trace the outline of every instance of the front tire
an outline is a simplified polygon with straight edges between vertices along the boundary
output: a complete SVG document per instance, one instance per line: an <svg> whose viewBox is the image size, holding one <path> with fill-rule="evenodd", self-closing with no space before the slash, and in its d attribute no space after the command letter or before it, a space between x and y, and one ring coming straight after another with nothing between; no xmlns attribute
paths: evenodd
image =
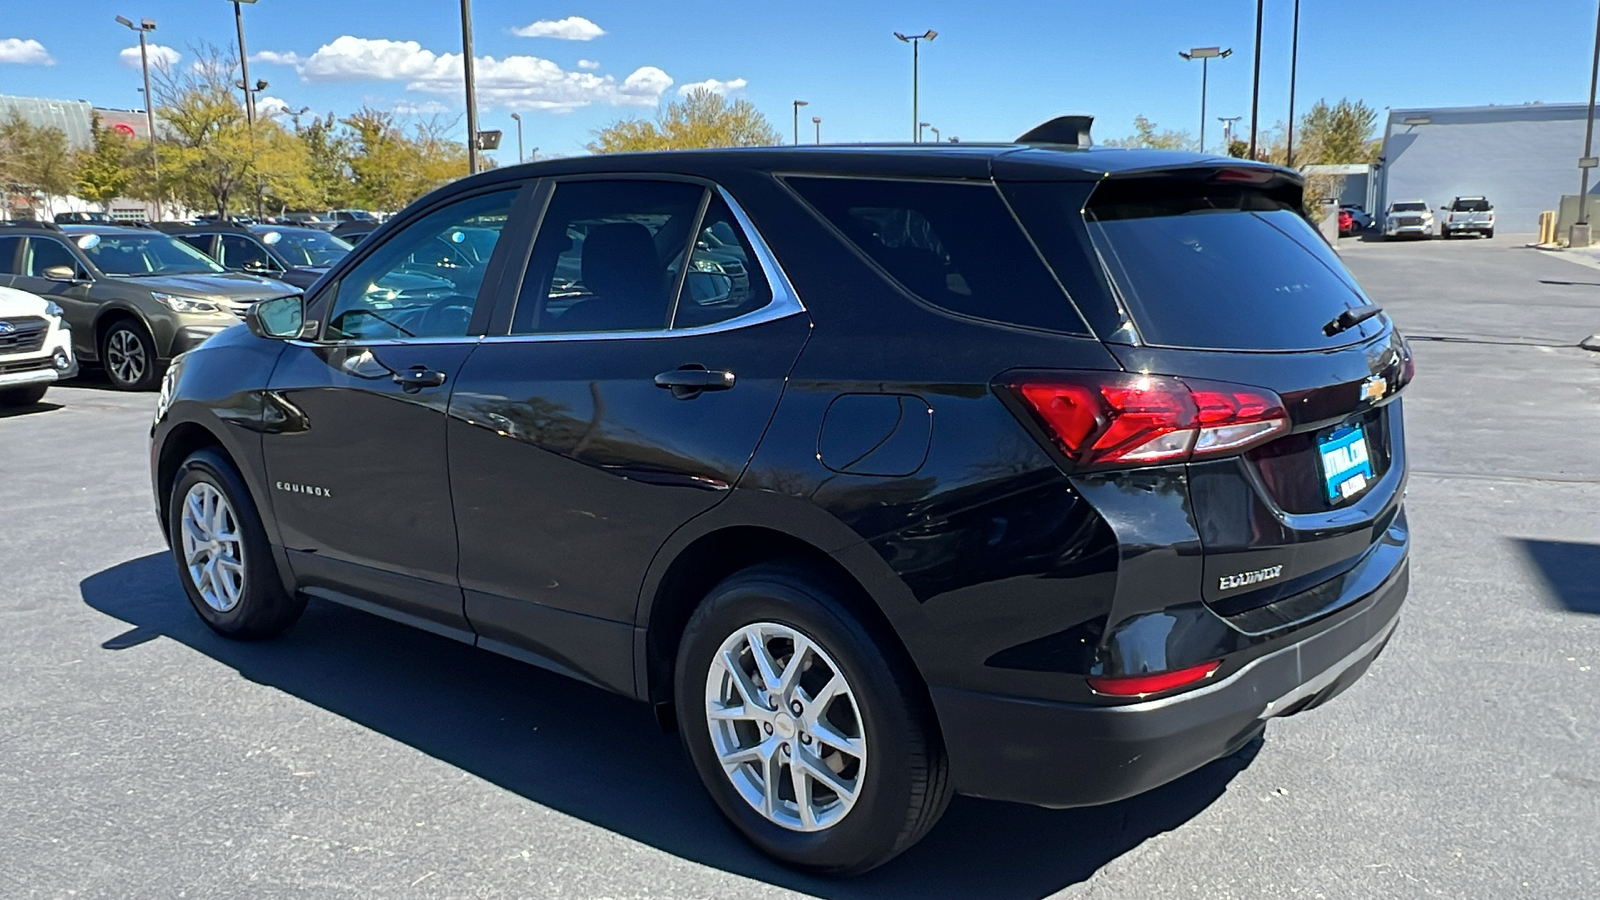
<svg viewBox="0 0 1600 900"><path fill-rule="evenodd" d="M287 594L278 578L272 552L254 502L233 464L214 449L200 449L186 459L177 471L168 507L168 533L180 580L194 608L206 624L221 635L239 639L260 639L277 635L297 621L305 609L305 598Z"/></svg>
<svg viewBox="0 0 1600 900"><path fill-rule="evenodd" d="M160 374L157 369L157 358L154 342L144 328L134 321L124 319L114 323L106 330L101 347L101 360L109 380L118 390L133 391L147 391L156 389Z"/></svg>
<svg viewBox="0 0 1600 900"><path fill-rule="evenodd" d="M925 689L900 649L875 640L840 600L846 588L795 564L764 564L734 574L713 589L688 623L677 658L675 696L681 736L702 780L720 809L747 839L766 854L791 865L837 875L856 874L881 865L919 840L939 818L952 795L947 760Z"/></svg>
<svg viewBox="0 0 1600 900"><path fill-rule="evenodd" d="M48 391L49 384L40 384L0 390L0 407L22 407L29 406L39 403Z"/></svg>

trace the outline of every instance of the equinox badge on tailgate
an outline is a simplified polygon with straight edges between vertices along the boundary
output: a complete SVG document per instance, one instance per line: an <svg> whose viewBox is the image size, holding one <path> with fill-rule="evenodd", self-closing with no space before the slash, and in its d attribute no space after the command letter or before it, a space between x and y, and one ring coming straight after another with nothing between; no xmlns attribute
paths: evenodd
<svg viewBox="0 0 1600 900"><path fill-rule="evenodd" d="M1219 578L1219 589L1225 591L1280 578L1283 566L1278 565Z"/></svg>

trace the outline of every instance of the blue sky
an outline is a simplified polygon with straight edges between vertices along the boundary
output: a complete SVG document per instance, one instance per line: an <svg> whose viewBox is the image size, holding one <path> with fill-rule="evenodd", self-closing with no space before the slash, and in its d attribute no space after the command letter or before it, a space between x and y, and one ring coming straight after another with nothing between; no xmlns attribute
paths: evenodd
<svg viewBox="0 0 1600 900"><path fill-rule="evenodd" d="M1136 113L1171 128L1197 129L1200 71L1175 51L1208 44L1234 48L1234 56L1211 65L1208 142L1221 139L1216 115L1249 115L1254 5L1250 0L1066 0L993 4L947 0L672 4L627 0L473 0L482 127L506 130L500 162L515 162L513 110L522 111L527 147L561 155L579 154L593 129L622 116L647 116L687 85L706 82L752 101L788 136L793 99L803 99L802 140L812 138L811 115L821 116L824 141L903 140L911 135L911 51L890 33L940 32L922 52L921 119L965 140L1007 140L1059 112L1092 112L1099 138L1125 136ZM1377 108L1582 101L1587 90L1594 32L1595 0L1515 3L1498 0L1302 0L1299 109L1319 98L1360 98ZM460 22L458 0L263 0L244 9L251 56L253 77L271 82L265 95L318 112L344 113L364 104L456 118L463 106L459 85ZM138 41L114 16L157 19L154 42L178 52L184 66L200 41L234 45L233 6L224 0L0 0L0 93L85 100L107 107L142 107L136 54L129 66L120 54ZM1262 127L1286 119L1291 0L1269 0L1262 57Z"/></svg>

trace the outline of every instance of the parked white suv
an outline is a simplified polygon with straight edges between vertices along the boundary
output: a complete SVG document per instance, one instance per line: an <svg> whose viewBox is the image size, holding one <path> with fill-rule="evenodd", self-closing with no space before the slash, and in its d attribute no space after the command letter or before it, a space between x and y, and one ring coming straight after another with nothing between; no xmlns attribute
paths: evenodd
<svg viewBox="0 0 1600 900"><path fill-rule="evenodd" d="M1419 200L1407 200L1391 203L1386 213L1384 223L1384 233L1387 238L1406 236L1428 239L1434 235L1434 215L1426 202Z"/></svg>
<svg viewBox="0 0 1600 900"><path fill-rule="evenodd" d="M0 407L32 405L42 399L51 384L75 375L79 369L72 350L72 333L57 304L30 293L0 286Z"/></svg>
<svg viewBox="0 0 1600 900"><path fill-rule="evenodd" d="M1478 233L1487 238L1493 238L1495 219L1492 205L1482 195L1472 197L1457 197L1440 211L1446 215L1440 226L1440 234L1442 238L1448 239L1453 236L1465 233Z"/></svg>

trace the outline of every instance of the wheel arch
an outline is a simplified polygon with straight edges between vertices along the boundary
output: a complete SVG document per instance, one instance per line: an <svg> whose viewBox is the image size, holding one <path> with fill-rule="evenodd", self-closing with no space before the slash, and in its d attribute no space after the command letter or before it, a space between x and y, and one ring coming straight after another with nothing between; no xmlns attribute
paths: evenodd
<svg viewBox="0 0 1600 900"><path fill-rule="evenodd" d="M155 332L150 323L142 313L134 307L120 303L109 304L98 311L93 323L94 345L98 357L103 357L103 347L108 330L117 322L130 320L136 323L151 340L153 348L160 357L160 348L155 345Z"/></svg>
<svg viewBox="0 0 1600 900"><path fill-rule="evenodd" d="M691 616L714 586L732 574L765 562L790 561L800 563L831 587L886 654L896 654L921 674L885 607L884 598L868 588L878 580L842 560L839 554L824 549L825 545L766 524L726 523L703 531L658 553L643 590L635 628L636 690L639 697L659 706L672 703L675 664L681 638Z"/></svg>

